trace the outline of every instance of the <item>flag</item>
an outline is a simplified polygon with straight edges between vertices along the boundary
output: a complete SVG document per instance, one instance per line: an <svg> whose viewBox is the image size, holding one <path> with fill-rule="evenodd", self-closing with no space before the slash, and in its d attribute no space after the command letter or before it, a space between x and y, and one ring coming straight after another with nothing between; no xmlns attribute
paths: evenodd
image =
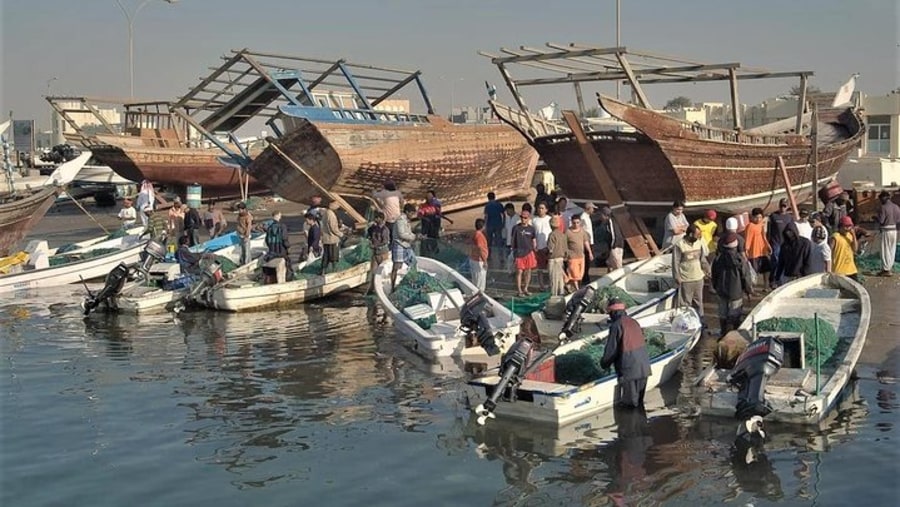
<svg viewBox="0 0 900 507"><path fill-rule="evenodd" d="M850 78L836 93L832 105L833 108L846 104L851 102L852 96L855 89L856 81L858 74L853 74Z"/></svg>

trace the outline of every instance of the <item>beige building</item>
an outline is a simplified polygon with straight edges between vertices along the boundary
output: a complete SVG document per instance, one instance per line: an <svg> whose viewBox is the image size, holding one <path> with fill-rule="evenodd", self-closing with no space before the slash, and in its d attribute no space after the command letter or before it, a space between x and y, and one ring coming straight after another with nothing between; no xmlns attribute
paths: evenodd
<svg viewBox="0 0 900 507"><path fill-rule="evenodd" d="M866 123L867 132L857 157L853 157L848 163L843 166L839 175L839 182L845 187L850 187L855 182L867 181L874 183L875 187L894 186L900 185L900 94L895 91L887 95L879 96L862 95L860 103Z"/></svg>

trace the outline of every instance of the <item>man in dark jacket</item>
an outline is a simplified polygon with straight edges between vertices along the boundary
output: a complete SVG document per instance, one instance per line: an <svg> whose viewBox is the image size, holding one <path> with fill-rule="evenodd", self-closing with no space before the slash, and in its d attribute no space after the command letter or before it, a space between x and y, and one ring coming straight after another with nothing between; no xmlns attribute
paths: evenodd
<svg viewBox="0 0 900 507"><path fill-rule="evenodd" d="M787 198L782 198L779 202L779 209L769 216L766 232L768 241L772 249L771 258L771 270L769 274L769 286L773 289L779 285L782 281L783 273L783 264L780 257L781 247L783 243L783 233L786 227L793 222L793 216L788 210L789 205Z"/></svg>
<svg viewBox="0 0 900 507"><path fill-rule="evenodd" d="M725 336L730 329L737 329L741 323L744 294L751 294L752 286L749 270L749 265L738 251L739 240L737 234L730 232L724 238L723 247L718 253L712 267L712 283L719 300L718 311L720 326L720 338Z"/></svg>
<svg viewBox="0 0 900 507"><path fill-rule="evenodd" d="M595 231L595 247L597 251L594 258L604 259L609 272L622 267L624 247L624 236L620 228L613 218L611 209L607 206L603 206L600 210L599 220Z"/></svg>
<svg viewBox="0 0 900 507"><path fill-rule="evenodd" d="M812 273L811 258L812 244L810 240L800 235L795 224L791 223L785 229L783 233L783 243L781 247L781 259L784 269L784 276L788 281Z"/></svg>
<svg viewBox="0 0 900 507"><path fill-rule="evenodd" d="M604 370L613 364L618 377L617 396L617 406L625 408L643 408L647 379L651 373L650 361L643 332L639 324L632 318L626 315L626 307L621 300L614 298L609 301L607 308L610 326L601 365Z"/></svg>
<svg viewBox="0 0 900 507"><path fill-rule="evenodd" d="M199 231L203 224L198 210L194 207L190 207L185 214L184 221L184 233L189 239L189 246L193 247L199 243Z"/></svg>

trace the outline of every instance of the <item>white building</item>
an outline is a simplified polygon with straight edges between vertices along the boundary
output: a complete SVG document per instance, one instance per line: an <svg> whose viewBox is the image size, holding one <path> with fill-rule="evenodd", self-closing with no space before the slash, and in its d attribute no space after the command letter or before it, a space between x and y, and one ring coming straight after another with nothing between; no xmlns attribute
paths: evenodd
<svg viewBox="0 0 900 507"><path fill-rule="evenodd" d="M882 96L861 95L860 104L866 124L867 132L857 157L853 158L843 166L839 174L839 182L846 188L852 186L854 182L867 181L874 183L876 187L893 186L900 184L900 93L896 90L890 94Z"/></svg>

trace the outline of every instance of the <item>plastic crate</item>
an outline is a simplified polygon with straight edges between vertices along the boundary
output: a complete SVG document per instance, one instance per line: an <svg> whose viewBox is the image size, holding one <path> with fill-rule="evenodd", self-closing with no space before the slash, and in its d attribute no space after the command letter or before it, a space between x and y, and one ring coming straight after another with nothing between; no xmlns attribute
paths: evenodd
<svg viewBox="0 0 900 507"><path fill-rule="evenodd" d="M554 383L555 381L555 357L550 357L539 365L525 376L526 380L531 380L543 382Z"/></svg>

